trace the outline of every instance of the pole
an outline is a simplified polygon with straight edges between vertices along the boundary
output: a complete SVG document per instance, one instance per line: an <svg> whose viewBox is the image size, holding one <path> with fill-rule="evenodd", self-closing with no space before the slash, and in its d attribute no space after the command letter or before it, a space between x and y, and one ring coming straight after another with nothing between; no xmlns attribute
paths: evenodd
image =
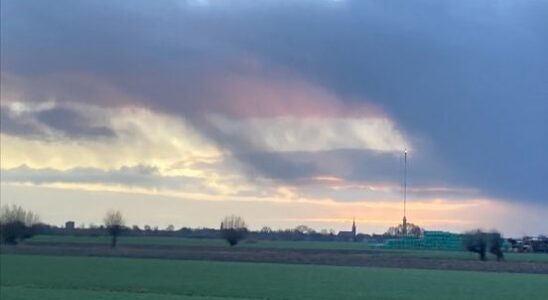
<svg viewBox="0 0 548 300"><path fill-rule="evenodd" d="M405 149L404 156L404 217L406 217L406 198L407 180L407 152Z"/></svg>
<svg viewBox="0 0 548 300"><path fill-rule="evenodd" d="M405 148L404 155L404 207L403 226L403 235L407 235L407 228L406 209L406 199L407 179L407 151Z"/></svg>

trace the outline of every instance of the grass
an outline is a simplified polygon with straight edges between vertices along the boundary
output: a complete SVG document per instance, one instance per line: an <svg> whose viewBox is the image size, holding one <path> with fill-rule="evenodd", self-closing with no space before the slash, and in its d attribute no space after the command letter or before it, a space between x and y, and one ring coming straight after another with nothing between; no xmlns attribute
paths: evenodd
<svg viewBox="0 0 548 300"><path fill-rule="evenodd" d="M298 249L344 250L381 251L387 254L396 253L400 255L437 259L455 259L476 260L478 255L464 251L445 251L423 250L398 250L371 248L365 243L337 242L301 241L258 241L248 242L244 241L237 247L254 248ZM227 243L223 240L219 239L194 239L174 237L133 237L123 236L119 238L119 245L149 245L192 246L227 247ZM32 243L56 243L97 244L110 245L110 236L66 236L38 235L26 241ZM505 253L506 260L513 261L545 262L548 263L548 254L542 253Z"/></svg>
<svg viewBox="0 0 548 300"><path fill-rule="evenodd" d="M193 261L171 261L151 259L29 256L17 255L0 255L0 298L4 300L15 299L209 299L270 299L274 300L311 299L523 299L544 299L548 291L548 276L543 275L450 271L341 267L325 266Z"/></svg>
<svg viewBox="0 0 548 300"><path fill-rule="evenodd" d="M161 294L153 293L138 293L111 291L75 289L59 289L43 288L21 287L6 287L4 285L0 291L0 299L18 299L23 300L30 299L53 300L71 300L75 299L82 300L123 300L127 299L146 300L223 300L240 299L242 298L211 297L188 296L182 295Z"/></svg>
<svg viewBox="0 0 548 300"><path fill-rule="evenodd" d="M477 254L465 251L446 251L424 250L393 250L398 252L398 254L402 255L406 255L430 259L453 259L474 260L478 260L478 256ZM544 253L504 253L505 260L510 261L532 262L543 263L548 263L548 254ZM491 260L495 260L494 256L488 253L488 258Z"/></svg>

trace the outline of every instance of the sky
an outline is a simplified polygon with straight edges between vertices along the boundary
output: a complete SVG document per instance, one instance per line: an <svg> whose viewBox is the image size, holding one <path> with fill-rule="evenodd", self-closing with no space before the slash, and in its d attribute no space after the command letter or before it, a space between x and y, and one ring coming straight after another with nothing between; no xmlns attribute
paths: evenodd
<svg viewBox="0 0 548 300"><path fill-rule="evenodd" d="M79 0L2 0L1 5L1 204L18 204L39 214L43 222L60 225L71 219L79 225L101 224L105 211L119 209L130 225L217 227L224 215L241 215L253 230L266 226L277 229L305 224L316 229L348 230L355 217L359 232L380 233L402 221L402 152L408 150L407 220L429 230L465 231L477 228L498 230L508 236L548 234L548 26L548 2L543 0L365 0L219 1L209 0L115 1Z"/></svg>

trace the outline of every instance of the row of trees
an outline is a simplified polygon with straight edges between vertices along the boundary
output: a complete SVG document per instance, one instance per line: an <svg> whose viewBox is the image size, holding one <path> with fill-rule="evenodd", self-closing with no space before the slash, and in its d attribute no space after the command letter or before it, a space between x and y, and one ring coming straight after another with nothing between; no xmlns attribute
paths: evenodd
<svg viewBox="0 0 548 300"><path fill-rule="evenodd" d="M248 230L245 221L239 216L232 215L224 218L220 226L221 237L227 241L231 247L236 245L247 236ZM118 237L122 232L124 230L125 222L121 212L117 211L110 211L105 215L104 222L107 231L112 238L111 243L111 247L116 247Z"/></svg>
<svg viewBox="0 0 548 300"><path fill-rule="evenodd" d="M2 206L0 209L0 241L5 244L16 244L23 240L33 236L39 224L40 219L39 216L30 211L24 209L20 206L13 205L11 206ZM111 247L115 247L117 242L117 238L124 229L125 222L120 211L108 211L104 218L104 222L106 230L112 237Z"/></svg>
<svg viewBox="0 0 548 300"><path fill-rule="evenodd" d="M10 244L15 244L22 240L32 236L39 221L39 216L30 211L24 210L21 206L5 206L0 209L0 238L3 243ZM464 233L463 240L464 246L467 250L478 254L480 260L487 260L487 252L496 256L497 260L502 260L504 257L501 249L503 244L503 239L500 233L496 232L485 232L478 230ZM239 216L232 215L224 218L220 225L220 229L221 237L227 241L230 246L236 246L241 240L245 239L248 233L248 229L244 219ZM125 225L125 221L121 212L112 210L106 213L104 220L105 231L111 236L111 247L116 247L119 235L126 229ZM416 225L408 224L408 234L419 237L422 233L422 229ZM400 236L404 233L401 226L389 228L387 234L395 236ZM311 228L304 225L296 228L299 232L307 233L314 232ZM271 231L271 229L264 227L261 232Z"/></svg>
<svg viewBox="0 0 548 300"><path fill-rule="evenodd" d="M39 216L30 211L28 211L19 206L3 206L0 210L0 240L6 244L16 244L25 239L32 237L39 222ZM234 246L247 236L248 230L245 221L239 216L232 215L224 218L221 223L220 227L221 237L225 239L231 246ZM106 232L111 236L111 248L116 247L118 238L123 231L126 230L124 217L120 211L113 210L106 213L103 220Z"/></svg>

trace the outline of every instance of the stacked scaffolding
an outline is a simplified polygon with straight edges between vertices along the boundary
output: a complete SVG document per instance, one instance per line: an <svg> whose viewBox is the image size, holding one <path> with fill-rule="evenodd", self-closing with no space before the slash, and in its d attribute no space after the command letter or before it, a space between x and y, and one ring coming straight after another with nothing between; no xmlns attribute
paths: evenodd
<svg viewBox="0 0 548 300"><path fill-rule="evenodd" d="M452 251L464 250L463 247L462 234L456 234L448 232L438 231L425 231L423 240L424 240L424 249L447 250L454 250Z"/></svg>
<svg viewBox="0 0 548 300"><path fill-rule="evenodd" d="M425 231L422 238L410 237L406 236L400 238L387 240L384 245L384 248L395 249L418 249L441 250L445 250L458 251L463 250L462 239L462 235L448 232L438 231Z"/></svg>

